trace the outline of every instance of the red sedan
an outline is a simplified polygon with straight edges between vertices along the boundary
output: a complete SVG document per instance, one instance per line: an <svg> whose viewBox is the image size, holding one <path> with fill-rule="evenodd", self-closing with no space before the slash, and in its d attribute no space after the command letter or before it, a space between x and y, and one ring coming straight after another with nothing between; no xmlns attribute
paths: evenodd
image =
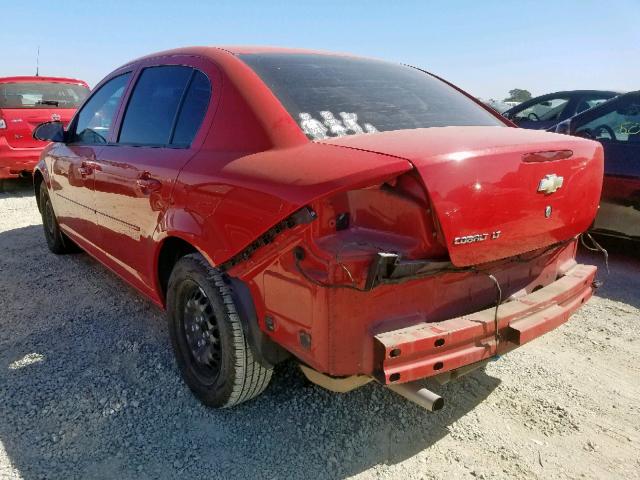
<svg viewBox="0 0 640 480"><path fill-rule="evenodd" d="M31 76L9 77L0 78L0 180L15 177L22 173L31 173L38 161L46 143L32 138L33 129L42 122L54 120L67 124L79 106L89 94L89 87L84 81L66 78Z"/></svg>
<svg viewBox="0 0 640 480"><path fill-rule="evenodd" d="M443 400L415 382L428 376L447 381L562 324L591 294L596 267L575 263L576 239L594 219L602 186L603 160L601 145L593 141L518 128L445 81L416 68L352 56L284 49L201 47L158 53L127 63L99 83L65 131L59 123L42 124L34 135L54 143L44 153L33 178L47 242L54 254L83 248L167 312L172 346L185 381L201 401L211 406L232 406L260 394L268 384L275 364L292 355L313 382L343 392L374 379L431 409L441 408Z"/></svg>

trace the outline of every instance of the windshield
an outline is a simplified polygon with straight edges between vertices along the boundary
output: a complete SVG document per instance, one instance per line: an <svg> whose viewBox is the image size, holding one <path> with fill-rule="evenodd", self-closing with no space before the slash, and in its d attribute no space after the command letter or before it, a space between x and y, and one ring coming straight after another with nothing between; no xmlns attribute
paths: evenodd
<svg viewBox="0 0 640 480"><path fill-rule="evenodd" d="M89 89L79 84L44 82L21 82L19 83L10 83L0 84L0 108L14 109L27 108L77 108L84 100L88 95Z"/></svg>
<svg viewBox="0 0 640 480"><path fill-rule="evenodd" d="M452 87L430 75L411 67L375 60L316 54L245 54L238 56L253 69L274 93L310 139L319 140L330 137L395 130L447 126L505 126L500 120Z"/></svg>

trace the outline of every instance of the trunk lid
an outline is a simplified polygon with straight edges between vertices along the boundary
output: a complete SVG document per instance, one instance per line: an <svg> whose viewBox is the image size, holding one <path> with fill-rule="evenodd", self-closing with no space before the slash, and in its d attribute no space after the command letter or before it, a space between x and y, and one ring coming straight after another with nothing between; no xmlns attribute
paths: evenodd
<svg viewBox="0 0 640 480"><path fill-rule="evenodd" d="M410 161L420 176L426 188L453 264L459 266L480 264L532 251L574 237L589 228L597 211L602 186L603 168L602 147L598 142L544 132L505 127L443 127L395 131L327 139L324 143L389 155Z"/></svg>
<svg viewBox="0 0 640 480"><path fill-rule="evenodd" d="M62 121L66 126L71 119L75 112L74 108L69 109L51 108L31 108L0 108L0 118L4 119L6 125L6 129L1 130L0 133L4 135L9 145L13 148L41 148L46 145L46 142L35 140L32 136L33 131L39 124L55 120Z"/></svg>

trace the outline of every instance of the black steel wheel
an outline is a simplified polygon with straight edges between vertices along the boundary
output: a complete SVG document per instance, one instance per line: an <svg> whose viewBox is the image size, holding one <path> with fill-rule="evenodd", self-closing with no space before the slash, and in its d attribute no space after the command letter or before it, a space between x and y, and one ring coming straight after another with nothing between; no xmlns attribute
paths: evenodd
<svg viewBox="0 0 640 480"><path fill-rule="evenodd" d="M220 272L214 268L199 254L189 254L178 260L172 271L167 288L167 312L171 341L178 366L185 382L201 402L211 407L231 407L259 395L268 385L273 369L263 365L256 360L248 343L228 285Z"/></svg>
<svg viewBox="0 0 640 480"><path fill-rule="evenodd" d="M210 301L204 292L197 284L193 283L190 288L185 292L187 300L184 305L183 324L186 342L190 352L191 358L195 371L204 383L210 384L214 383L220 373L221 361L221 353L220 332L217 319Z"/></svg>
<svg viewBox="0 0 640 480"><path fill-rule="evenodd" d="M45 182L40 183L39 198L39 205L42 218L44 233L47 244L50 251L55 254L59 254L74 253L80 250L67 236L63 234L59 227L50 199Z"/></svg>

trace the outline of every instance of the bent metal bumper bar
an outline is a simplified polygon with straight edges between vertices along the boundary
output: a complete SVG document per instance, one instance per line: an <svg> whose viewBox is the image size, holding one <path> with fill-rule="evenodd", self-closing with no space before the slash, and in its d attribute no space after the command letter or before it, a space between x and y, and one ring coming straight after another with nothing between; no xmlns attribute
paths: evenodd
<svg viewBox="0 0 640 480"><path fill-rule="evenodd" d="M577 264L558 280L534 292L500 305L497 312L498 336L495 331L495 307L467 315L439 322L425 323L375 335L376 357L381 368L375 375L377 380L384 384L400 384L444 373L509 351L557 327L568 320L571 314L593 294L592 284L597 270L595 266Z"/></svg>

